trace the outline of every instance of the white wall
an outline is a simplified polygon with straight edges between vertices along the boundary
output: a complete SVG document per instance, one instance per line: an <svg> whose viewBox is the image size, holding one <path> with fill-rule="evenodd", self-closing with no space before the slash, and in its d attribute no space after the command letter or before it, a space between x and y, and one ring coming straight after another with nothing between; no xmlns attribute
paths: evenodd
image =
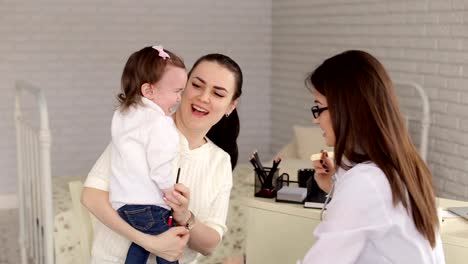
<svg viewBox="0 0 468 264"><path fill-rule="evenodd" d="M272 137L273 151L278 149L292 136L291 125L297 123L310 125L312 116L309 109L312 104L312 98L304 87L304 77L327 57L349 49L362 49L370 52L383 62L393 78L414 81L423 85L430 98L432 110L432 126L430 132L429 163L434 175L434 181L440 196L468 200L468 12L468 1L456 0L416 0L412 1L358 0L273 0L273 32L272 109Z"/></svg>
<svg viewBox="0 0 468 264"><path fill-rule="evenodd" d="M0 102L0 169L0 196L16 192L16 157L13 113L14 99L13 89L15 80L22 79L44 88L48 101L53 140L52 155L53 176L86 175L90 168L109 140L110 121L120 80L120 75L126 60L131 53L147 45L159 43L183 56L189 68L198 57L207 53L220 52L229 55L241 65L245 77L245 81L240 108L241 127L240 146L240 160L245 161L250 150L257 148L262 152L270 152L271 30L271 1L229 0L166 1L160 0L133 1L75 0L41 0L35 1L21 0L0 2Z"/></svg>
<svg viewBox="0 0 468 264"><path fill-rule="evenodd" d="M430 96L433 122L430 139L429 160L440 194L446 197L468 199L468 17L468 0L425 0L403 1L377 0L275 0L237 1L221 0L173 1L153 0L139 1L137 6L134 1L46 0L5 0L0 3L0 112L0 167L0 195L15 193L16 183L15 139L13 115L13 85L15 79L24 79L45 88L49 104L53 138L53 175L85 175L108 141L110 119L123 65L130 52L159 41L183 56L189 67L197 57L209 52L222 52L230 55L240 63L245 75L244 93L240 108L241 123L240 156L242 162L252 149L258 149L266 155L276 151L292 137L291 124L311 124L311 98L303 85L304 76L327 57L347 49L365 49L380 58L394 78L412 80L422 84Z"/></svg>

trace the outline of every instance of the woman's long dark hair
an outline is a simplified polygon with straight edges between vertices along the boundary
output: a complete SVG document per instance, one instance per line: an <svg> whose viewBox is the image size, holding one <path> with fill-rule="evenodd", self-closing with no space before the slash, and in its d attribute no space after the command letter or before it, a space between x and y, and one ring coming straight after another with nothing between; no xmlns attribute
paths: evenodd
<svg viewBox="0 0 468 264"><path fill-rule="evenodd" d="M427 166L421 158L411 140L398 104L395 89L388 74L381 63L371 55L362 51L351 50L337 55L326 60L312 73L308 77L306 81L313 85L316 90L327 98L333 128L336 138L334 149L336 165L348 170L350 165L343 161L343 155L352 163L372 161L383 171L390 183L394 205L401 203L410 213L417 229L429 242L431 246L435 248L438 223L436 206L431 174Z"/></svg>
<svg viewBox="0 0 468 264"><path fill-rule="evenodd" d="M230 155L232 168L234 170L238 160L238 149L237 140L240 129L240 123L236 108L234 109L229 116L223 116L221 120L212 127L207 134L208 138L219 147L225 151ZM233 101L240 97L242 93L243 75L240 66L232 59L226 55L214 53L203 56L196 61L188 74L189 78L192 72L200 63L205 61L214 62L230 71L235 76L235 89L233 97L231 100Z"/></svg>

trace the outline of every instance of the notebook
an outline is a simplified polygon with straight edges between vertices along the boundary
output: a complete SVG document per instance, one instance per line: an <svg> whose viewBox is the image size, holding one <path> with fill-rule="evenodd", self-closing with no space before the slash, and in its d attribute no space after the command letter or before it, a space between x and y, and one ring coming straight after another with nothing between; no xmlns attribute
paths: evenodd
<svg viewBox="0 0 468 264"><path fill-rule="evenodd" d="M304 203L304 207L309 208L322 208L324 203L325 203L326 197L327 194L325 192L321 191L320 192L312 193L307 196L305 201Z"/></svg>
<svg viewBox="0 0 468 264"><path fill-rule="evenodd" d="M468 220L468 207L452 207L447 209L449 210L449 211L462 217Z"/></svg>

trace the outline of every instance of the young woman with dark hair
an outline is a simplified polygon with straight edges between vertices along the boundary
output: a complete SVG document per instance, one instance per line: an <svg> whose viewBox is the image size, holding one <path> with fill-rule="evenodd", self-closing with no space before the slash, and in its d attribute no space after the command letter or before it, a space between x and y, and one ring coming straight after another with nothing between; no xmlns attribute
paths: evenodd
<svg viewBox="0 0 468 264"><path fill-rule="evenodd" d="M237 161L237 146L236 142L239 128L239 119L234 115L242 87L242 73L239 66L230 58L221 54L209 54L199 59L190 72L180 105L174 116L174 121L180 134L180 183L175 185L174 199L166 201L173 210L173 217L178 225L159 235L148 235L134 229L121 219L110 205L108 192L110 160L108 148L101 156L89 174L82 195L82 203L100 220L96 225L92 256L92 263L124 263L125 255L131 241L160 257L172 261L180 258L179 263L196 264L199 253L206 255L211 253L219 243L226 229L226 219L232 182L232 169ZM223 130L212 128L222 122L229 131L237 131L228 137Z"/></svg>
<svg viewBox="0 0 468 264"><path fill-rule="evenodd" d="M238 158L238 152L237 139L240 129L240 123L236 108L230 113L227 113L222 117L220 121L213 125L207 134L207 137L230 155L231 159L232 168L234 171ZM191 85L197 85L196 77L192 74L194 69L201 63L205 62L210 63L214 63L229 70L234 75L235 87L234 94L232 100L238 99L242 93L243 77L242 72L238 64L230 58L221 54L208 54L198 59L194 64L188 75L192 80L193 78L196 83ZM223 96L222 90L218 91L217 97Z"/></svg>
<svg viewBox="0 0 468 264"><path fill-rule="evenodd" d="M303 264L321 263L445 263L439 231L439 225L431 174L427 166L421 158L411 140L398 104L396 94L391 79L381 63L370 54L362 51L350 50L332 57L324 61L306 80L315 99L315 105L312 109L314 120L323 130L326 144L334 148L334 157L331 161L323 151L321 160L313 162L316 172L315 177L320 187L331 195L331 201L328 205L324 219L314 232L317 241L304 258Z"/></svg>

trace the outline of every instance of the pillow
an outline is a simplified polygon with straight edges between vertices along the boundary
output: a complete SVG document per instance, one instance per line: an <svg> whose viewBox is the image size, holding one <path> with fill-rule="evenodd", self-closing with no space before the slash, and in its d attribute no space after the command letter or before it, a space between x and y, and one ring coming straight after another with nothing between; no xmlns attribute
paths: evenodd
<svg viewBox="0 0 468 264"><path fill-rule="evenodd" d="M286 173L290 174L290 180L297 181L297 176L299 168L300 169L309 168L313 168L313 164L311 160L310 159L304 160L306 159L284 159L279 165L279 170L280 170L279 174Z"/></svg>
<svg viewBox="0 0 468 264"><path fill-rule="evenodd" d="M312 154L319 153L321 149L328 150L333 150L326 145L322 130L318 126L310 127L301 126L295 125L293 127L294 133L297 149L297 156L301 159L305 159L309 160Z"/></svg>

